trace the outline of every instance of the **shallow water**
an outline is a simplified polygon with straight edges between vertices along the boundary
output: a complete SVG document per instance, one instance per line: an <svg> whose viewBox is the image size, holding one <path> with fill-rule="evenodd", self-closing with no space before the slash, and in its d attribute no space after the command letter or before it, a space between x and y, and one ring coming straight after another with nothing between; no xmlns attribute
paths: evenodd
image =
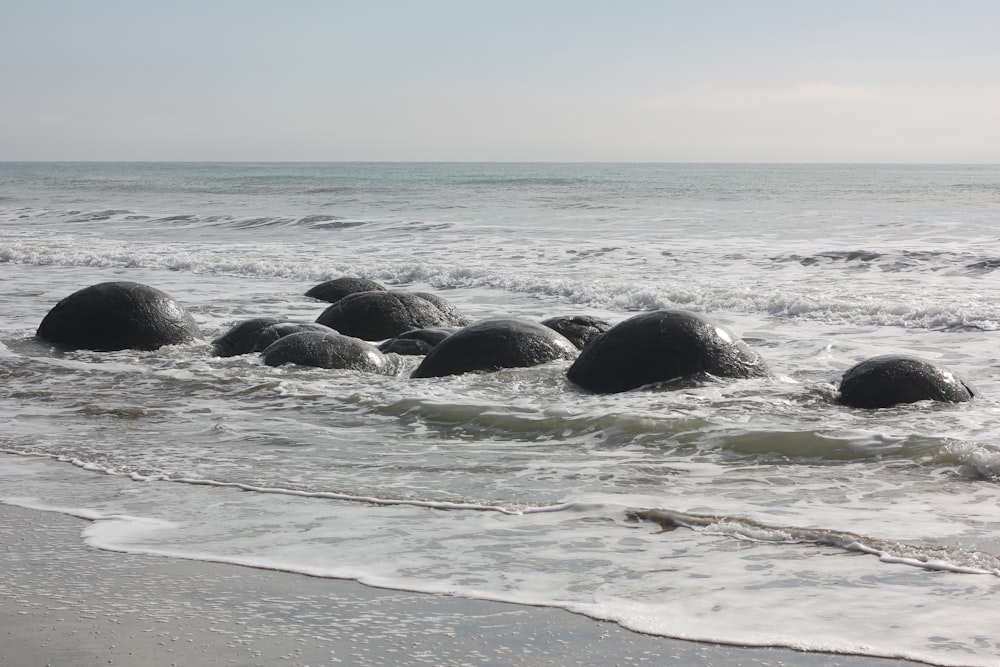
<svg viewBox="0 0 1000 667"><path fill-rule="evenodd" d="M1000 200L1000 167L985 166L346 164L8 164L0 165L0 430L2 501L92 517L84 539L100 548L238 563L363 581L378 586L556 606L661 636L911 658L944 665L993 665L1000 655L992 599L999 589L1000 368L994 350L1000 311L993 298L1000 264L992 222ZM567 363L435 379L409 379L419 358L402 358L397 376L263 365L257 356L213 358L209 341L240 320L263 315L312 322L325 306L302 295L310 286L341 274L368 277L395 289L437 292L471 317L591 314L617 322L645 309L680 308L700 312L731 328L767 360L772 378L709 382L604 396L587 395L565 381ZM40 320L58 300L87 285L110 280L137 280L168 292L192 312L206 340L151 352L58 352L32 338ZM874 411L843 408L832 401L840 373L863 358L886 353L910 353L949 367L978 389L969 404L918 404Z"/></svg>

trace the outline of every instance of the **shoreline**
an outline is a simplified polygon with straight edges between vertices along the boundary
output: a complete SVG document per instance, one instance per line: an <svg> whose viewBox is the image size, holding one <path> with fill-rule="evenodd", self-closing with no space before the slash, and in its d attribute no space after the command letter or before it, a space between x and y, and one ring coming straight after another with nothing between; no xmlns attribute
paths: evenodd
<svg viewBox="0 0 1000 667"><path fill-rule="evenodd" d="M40 665L84 667L114 664L157 667L164 665L512 665L620 665L667 664L683 667L719 667L751 663L763 667L917 667L923 663L901 660L707 644L641 634L559 609L372 588L353 581L329 579L224 564L102 551L85 545L80 535L85 521L71 516L0 504L0 554L0 622L4 628L0 664L24 666Z"/></svg>

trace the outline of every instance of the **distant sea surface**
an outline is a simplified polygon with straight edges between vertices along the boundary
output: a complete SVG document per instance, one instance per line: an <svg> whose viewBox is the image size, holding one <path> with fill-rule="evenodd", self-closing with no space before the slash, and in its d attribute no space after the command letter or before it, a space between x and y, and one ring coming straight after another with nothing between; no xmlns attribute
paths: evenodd
<svg viewBox="0 0 1000 667"><path fill-rule="evenodd" d="M0 171L0 502L93 518L82 535L94 547L353 579L375 586L557 607L664 637L914 659L940 665L988 666L1000 661L1000 166L864 165L249 163L3 163ZM570 362L434 379L410 379L419 357L405 357L397 376L262 364L258 355L213 358L210 341L241 320L263 315L311 323L327 305L303 295L314 284L343 275L374 279L393 289L436 293L474 319L589 314L616 322L654 308L686 309L728 326L764 358L774 373L768 379L711 381L601 396L575 389L564 376ZM138 281L168 292L194 315L206 340L149 352L59 352L33 338L40 321L57 301L90 284L118 280ZM921 403L880 410L847 409L833 400L841 373L864 358L891 353L914 354L949 368L977 388L978 398L963 404ZM652 509L669 529L632 513Z"/></svg>

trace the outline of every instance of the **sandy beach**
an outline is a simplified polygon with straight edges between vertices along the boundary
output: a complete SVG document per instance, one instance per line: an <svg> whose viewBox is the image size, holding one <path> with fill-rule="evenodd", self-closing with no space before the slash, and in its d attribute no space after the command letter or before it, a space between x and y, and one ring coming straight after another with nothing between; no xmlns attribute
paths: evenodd
<svg viewBox="0 0 1000 667"><path fill-rule="evenodd" d="M700 644L646 636L559 610L377 589L350 582L216 564L106 552L87 547L81 540L82 519L1 505L0 612L3 628L0 664L12 667L126 665L142 666L213 665L566 665L801 666L902 667L913 662Z"/></svg>

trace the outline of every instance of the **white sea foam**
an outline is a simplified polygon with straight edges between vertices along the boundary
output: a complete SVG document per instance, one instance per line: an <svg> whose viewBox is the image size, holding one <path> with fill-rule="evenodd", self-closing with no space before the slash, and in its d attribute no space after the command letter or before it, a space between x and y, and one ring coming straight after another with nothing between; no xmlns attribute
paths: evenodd
<svg viewBox="0 0 1000 667"><path fill-rule="evenodd" d="M599 282L547 277L526 278L493 270L437 264L375 265L301 261L297 258L276 256L265 259L248 259L238 247L230 256L214 251L195 250L186 245L158 244L147 248L98 246L69 238L62 246L46 240L44 244L21 242L0 245L0 263L46 266L162 270L237 277L290 280L317 283L341 275L356 275L395 284L423 283L438 289L472 288L508 291L530 297L553 298L578 307L624 312L677 308L713 313L720 311L769 315L838 324L889 326L931 329L971 328L992 331L998 327L1000 312L992 302L938 305L924 305L912 294L888 297L876 294L866 300L821 294L787 294L784 288L749 291L740 286L729 290L688 283L683 290L670 287L652 289L644 284L609 280Z"/></svg>
<svg viewBox="0 0 1000 667"><path fill-rule="evenodd" d="M906 545L879 538L826 529L767 525L746 518L691 515L662 509L650 510L634 510L627 513L629 518L657 523L666 531L679 527L689 528L700 532L754 542L781 544L798 544L807 543L827 546L874 555L882 562L908 565L920 568L958 573L1000 576L1000 556L972 551L958 547L950 549L937 546L922 546Z"/></svg>
<svg viewBox="0 0 1000 667"><path fill-rule="evenodd" d="M91 521L85 539L96 547L352 578L375 585L562 607L655 634L719 642L908 657L936 664L987 665L995 662L997 538L995 434L1000 427L1000 371L990 330L997 327L994 187L996 168L846 167L667 165L0 165L6 209L0 213L2 340L0 344L0 487L11 501L75 513ZM90 283L132 279L162 288L188 307L209 340L241 320L264 315L312 322L326 305L303 296L310 285L344 274L374 278L391 288L436 292L472 317L592 314L617 322L645 309L678 307L703 312L742 337L766 360L775 375L752 381L708 380L611 395L588 395L565 381L566 363L418 381L408 379L417 359L405 359L394 376L263 365L257 356L215 359L207 341L148 352L62 351L32 339L39 322L56 301ZM945 365L978 387L976 400L958 405L924 402L880 410L852 410L835 402L839 374L862 358L886 353L914 354ZM628 508L666 508L689 523L666 533L656 522L626 520Z"/></svg>
<svg viewBox="0 0 1000 667"><path fill-rule="evenodd" d="M953 458L962 468L973 476L993 480L1000 479L1000 450L993 446L967 442L948 442L941 451L944 457Z"/></svg>
<svg viewBox="0 0 1000 667"><path fill-rule="evenodd" d="M357 509L358 517L325 505L311 509L299 498L278 505L254 503L259 515L253 523L232 513L235 506L214 495L233 491L203 486L193 497L172 496L183 504L158 510L183 520L88 511L5 497L4 502L70 513L93 522L82 531L87 543L100 549L224 563L324 577L354 579L370 585L401 590L462 595L514 603L560 607L646 633L693 640L914 659L941 665L990 665L991 656L953 656L935 650L934 642L915 646L912 638L945 634L955 641L989 631L989 619L916 615L899 624L898 608L941 604L938 591L924 586L920 595L900 585L879 588L879 606L864 609L871 633L859 632L853 614L844 617L843 610L866 605L864 579L872 575L849 558L818 558L803 580L783 564L782 550L791 549L802 558L801 543L788 530L775 533L779 540L753 539L754 548L730 549L711 541L717 536L743 540L746 526L732 533L693 531L667 535L625 528L599 519L608 509L585 504L570 513L530 516L496 515L499 524L451 520L472 515L446 512L422 517L416 507ZM514 538L533 534L543 527L559 542L528 557ZM991 593L974 578L962 586L968 597L985 600ZM375 520L385 537L359 541L356 531ZM630 568L604 562L620 549L629 556ZM601 579L588 584L580 579L581 567L596 569ZM153 495L141 503L152 508L161 488L144 484L141 488ZM309 541L291 539L308 525ZM296 516L292 522L270 523L280 516ZM448 553L434 558L433 552L446 545ZM844 635L844 622L854 627L853 635ZM375 563L370 557L373 546L381 556ZM883 558L884 563L905 562L903 558ZM709 525L723 528L725 523L710 519ZM140 501L135 493L128 493L131 504ZM817 602L803 608L802 599ZM262 534L256 525L271 526ZM960 568L945 568L959 576ZM405 537L398 529L410 526Z"/></svg>

